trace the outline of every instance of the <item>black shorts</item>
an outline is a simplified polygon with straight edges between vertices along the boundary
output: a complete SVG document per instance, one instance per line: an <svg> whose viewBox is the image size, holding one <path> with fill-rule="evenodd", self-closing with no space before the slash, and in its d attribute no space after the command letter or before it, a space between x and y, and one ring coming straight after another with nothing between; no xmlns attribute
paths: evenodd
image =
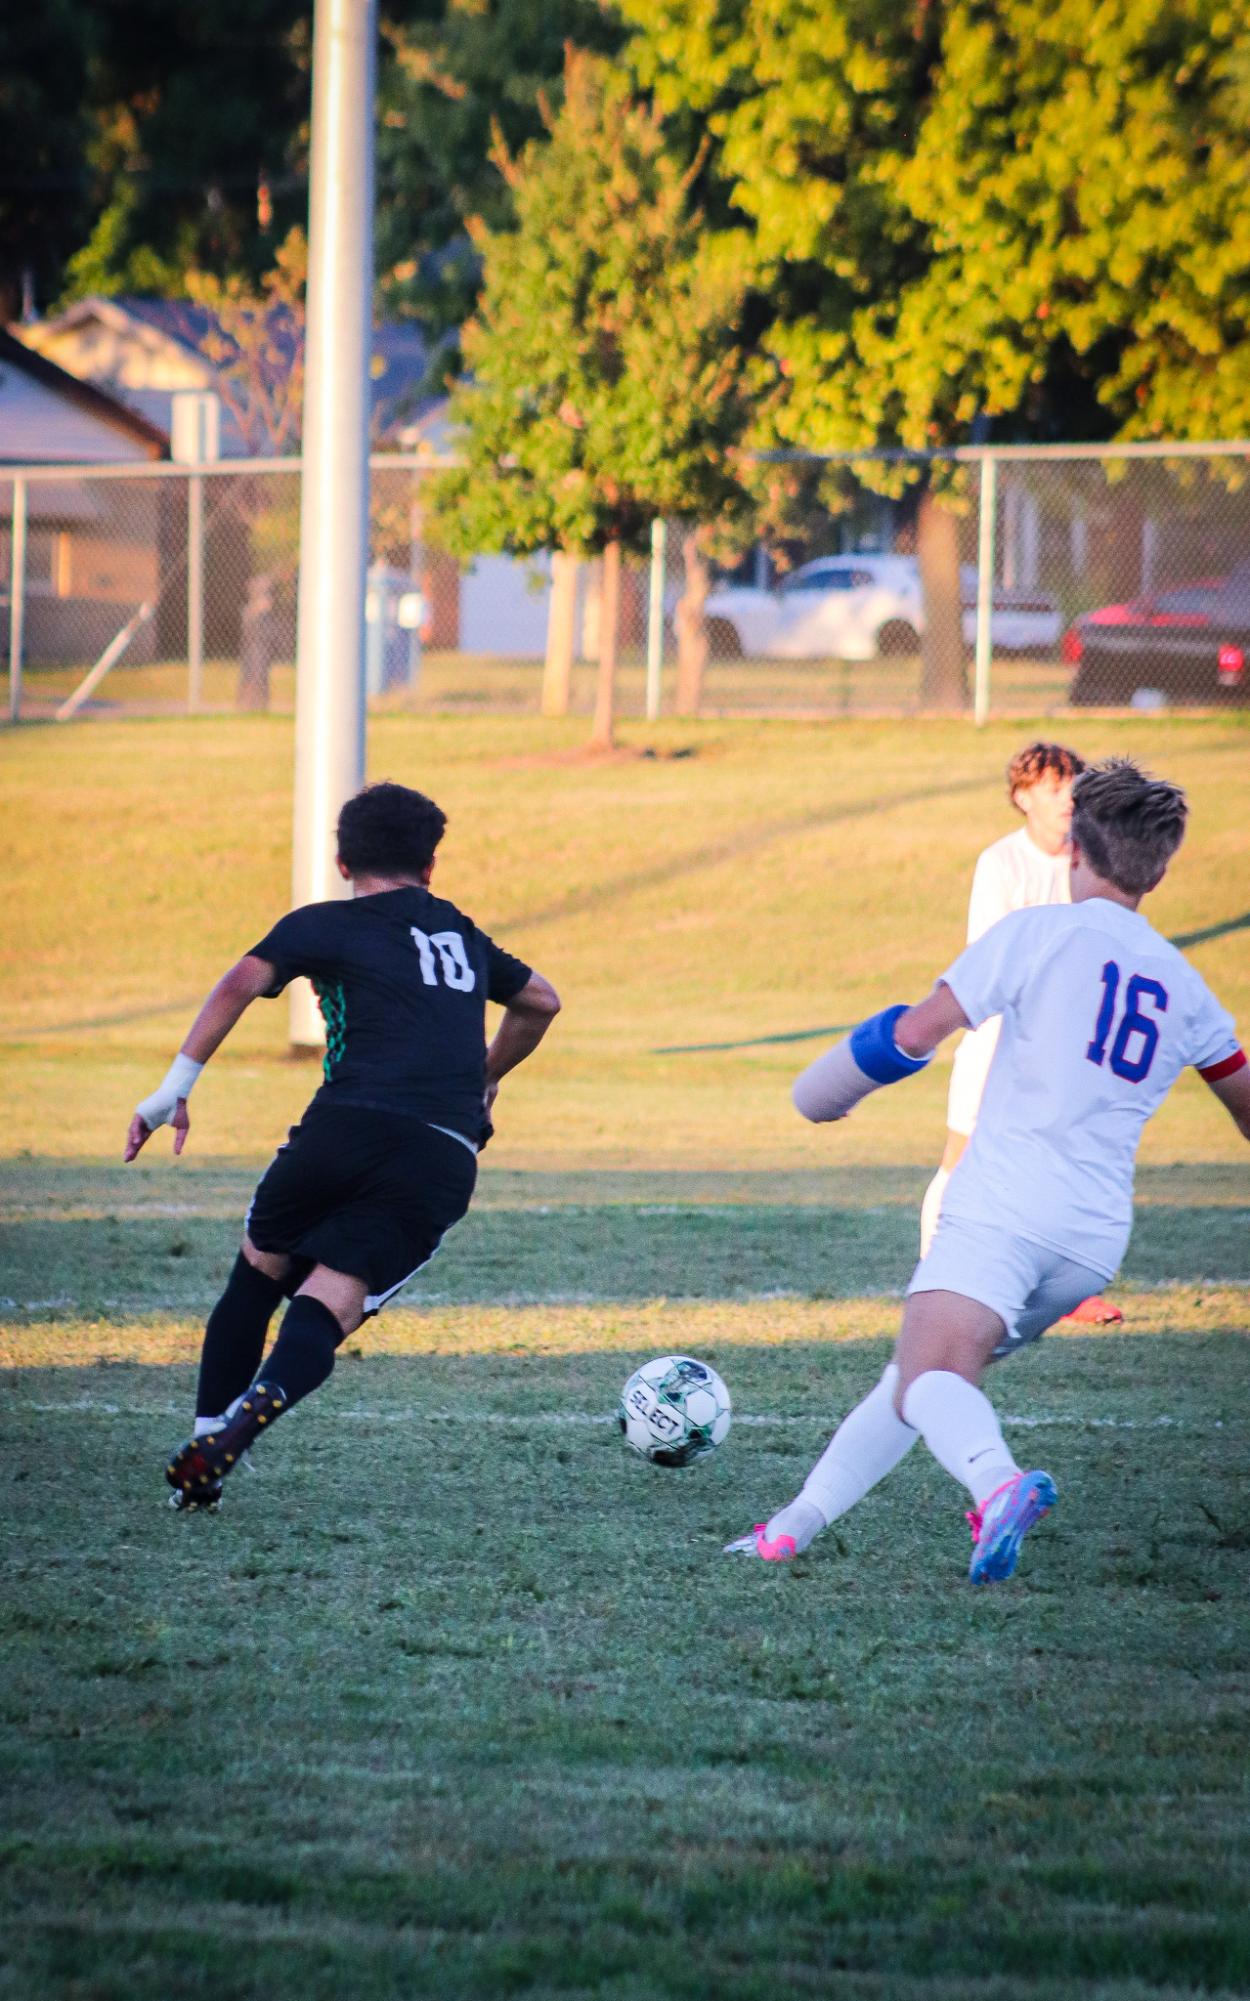
<svg viewBox="0 0 1250 2001"><path fill-rule="evenodd" d="M413 1117L361 1108L313 1105L290 1133L258 1185L246 1218L247 1235L258 1250L290 1255L309 1269L318 1264L363 1280L368 1288L364 1312L373 1314L433 1255L446 1231L466 1213L475 1186L477 1158L466 1144Z"/></svg>

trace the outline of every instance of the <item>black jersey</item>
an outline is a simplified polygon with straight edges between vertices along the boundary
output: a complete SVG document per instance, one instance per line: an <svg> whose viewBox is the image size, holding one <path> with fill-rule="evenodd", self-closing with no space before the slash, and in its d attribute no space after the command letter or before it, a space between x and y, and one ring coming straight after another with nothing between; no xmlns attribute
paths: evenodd
<svg viewBox="0 0 1250 2001"><path fill-rule="evenodd" d="M361 897L304 906L283 917L251 952L275 967L272 998L299 974L311 979L326 1025L325 1080L315 1101L407 1114L455 1131L477 1144L483 1133L485 1002L508 1003L529 981L530 968L501 949L452 904L415 885Z"/></svg>

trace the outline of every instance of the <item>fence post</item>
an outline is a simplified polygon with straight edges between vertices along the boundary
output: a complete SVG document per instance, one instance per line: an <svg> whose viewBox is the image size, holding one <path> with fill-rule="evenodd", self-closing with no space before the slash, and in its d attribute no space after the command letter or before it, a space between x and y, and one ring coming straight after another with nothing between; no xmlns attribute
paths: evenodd
<svg viewBox="0 0 1250 2001"><path fill-rule="evenodd" d="M975 645L974 721L978 728L988 720L991 688L993 593L996 553L997 461L991 454L987 454L981 461L979 504L978 568Z"/></svg>
<svg viewBox="0 0 1250 2001"><path fill-rule="evenodd" d="M194 714L201 708L203 692L204 481L200 472L192 471L188 475L187 508L187 600L188 713Z"/></svg>
<svg viewBox="0 0 1250 2001"><path fill-rule="evenodd" d="M666 524L662 517L652 521L647 640L646 683L646 717L651 722L659 717L661 705L663 656L663 602L666 550Z"/></svg>
<svg viewBox="0 0 1250 2001"><path fill-rule="evenodd" d="M11 538L9 686L9 713L11 722L20 721L22 701L28 507L28 487L25 478L15 476L13 483Z"/></svg>
<svg viewBox="0 0 1250 2001"><path fill-rule="evenodd" d="M187 710L192 714L201 707L203 688L204 574L204 483L201 466L218 461L220 454L220 400L214 391L176 390L171 400L171 457L187 467L186 622L188 674Z"/></svg>

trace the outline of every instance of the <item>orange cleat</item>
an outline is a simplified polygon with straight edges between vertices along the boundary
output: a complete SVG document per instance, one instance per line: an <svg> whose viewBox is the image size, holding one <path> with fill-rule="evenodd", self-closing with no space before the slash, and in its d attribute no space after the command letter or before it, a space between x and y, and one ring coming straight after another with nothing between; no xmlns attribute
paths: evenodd
<svg viewBox="0 0 1250 2001"><path fill-rule="evenodd" d="M1070 1313L1063 1317L1061 1324L1078 1324L1107 1325L1122 1322L1124 1317L1120 1308L1100 1294L1084 1300Z"/></svg>

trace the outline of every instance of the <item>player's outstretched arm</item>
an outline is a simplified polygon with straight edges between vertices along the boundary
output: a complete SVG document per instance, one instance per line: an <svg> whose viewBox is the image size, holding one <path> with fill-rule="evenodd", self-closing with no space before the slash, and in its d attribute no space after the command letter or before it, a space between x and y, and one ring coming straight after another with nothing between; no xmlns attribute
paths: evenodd
<svg viewBox="0 0 1250 2001"><path fill-rule="evenodd" d="M1204 1081L1226 1108L1243 1136L1250 1142L1250 1066L1244 1059L1233 1069L1225 1071L1223 1075L1204 1074ZM1218 1070L1224 1066L1215 1066Z"/></svg>
<svg viewBox="0 0 1250 2001"><path fill-rule="evenodd" d="M189 1129L187 1098L207 1059L214 1053L251 1003L274 987L275 968L268 962L250 954L239 961L216 983L199 1011L162 1084L137 1107L128 1130L123 1160L133 1161L156 1129L167 1123L174 1129L174 1155L181 1154Z"/></svg>
<svg viewBox="0 0 1250 2001"><path fill-rule="evenodd" d="M925 1001L915 1006L896 1005L861 1023L848 1037L810 1064L792 1086L793 1103L802 1115L815 1123L842 1119L870 1092L915 1073L927 1065L935 1048L947 1036L970 1024L949 986L939 981Z"/></svg>
<svg viewBox="0 0 1250 2001"><path fill-rule="evenodd" d="M553 986L540 974L532 972L525 986L505 1004L500 1024L486 1052L486 1104L488 1113L502 1078L527 1058L538 1046L561 1007L559 996Z"/></svg>

